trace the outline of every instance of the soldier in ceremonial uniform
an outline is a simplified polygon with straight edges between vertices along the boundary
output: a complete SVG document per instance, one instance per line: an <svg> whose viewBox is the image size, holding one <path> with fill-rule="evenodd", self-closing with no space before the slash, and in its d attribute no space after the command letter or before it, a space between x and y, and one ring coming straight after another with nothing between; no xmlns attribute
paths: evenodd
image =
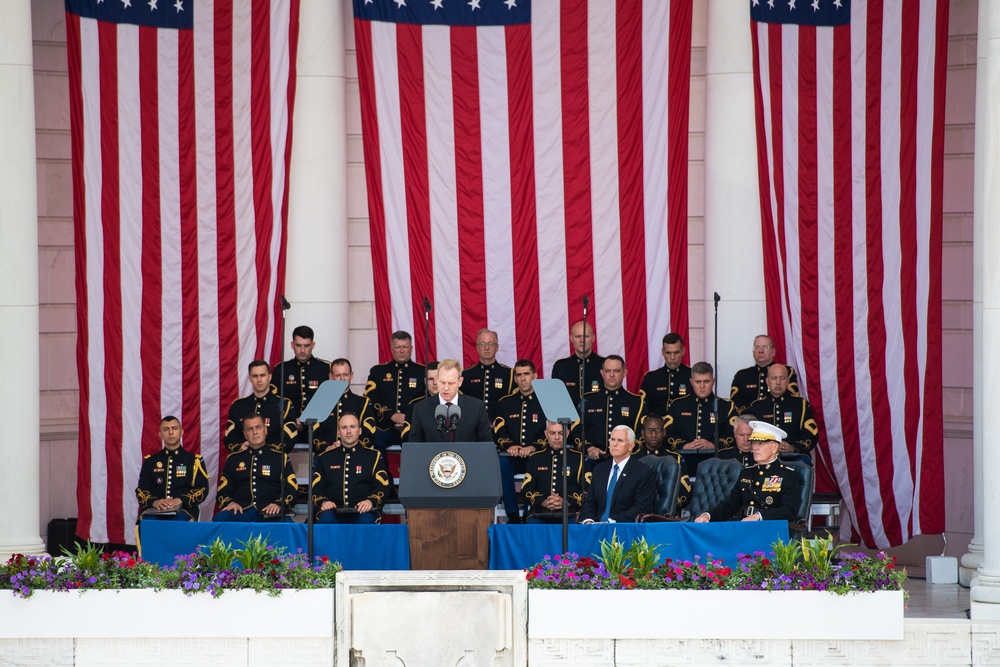
<svg viewBox="0 0 1000 667"><path fill-rule="evenodd" d="M522 359L516 362L514 369L517 391L501 399L498 403L498 414L493 421L493 437L498 449L508 455L500 457L500 469L505 508L518 508L514 475L525 472L526 458L544 446L545 418L538 399L533 390L532 383L537 377L536 368L532 360ZM509 522L518 523L519 513L516 517L508 510Z"/></svg>
<svg viewBox="0 0 1000 667"><path fill-rule="evenodd" d="M752 431L751 423L757 421L757 417L749 413L744 413L736 418L734 425L734 442L735 446L725 450L720 451L716 456L721 459L733 459L739 461L744 468L754 463L752 452L752 445L750 438Z"/></svg>
<svg viewBox="0 0 1000 667"><path fill-rule="evenodd" d="M591 473L584 470L583 455L578 451L570 449L566 451L568 472L566 476L566 497L563 496L563 477L558 474L563 468L563 426L553 421L547 421L544 432L545 445L527 458L522 490L529 505L526 516L526 523L551 523L560 522L564 498L568 498L568 510L571 522L582 504L584 498L586 485L590 483ZM535 516L539 513L559 513L559 515L547 517Z"/></svg>
<svg viewBox="0 0 1000 667"><path fill-rule="evenodd" d="M480 362L462 372L463 381L462 393L483 401L487 409L487 414L491 422L497 417L499 400L515 391L514 370L496 361L497 352L499 347L497 333L485 328L477 332L476 347Z"/></svg>
<svg viewBox="0 0 1000 667"><path fill-rule="evenodd" d="M647 456L672 456L679 464L683 465L682 457L664 443L665 430L663 417L654 413L646 415L642 422L641 441L637 441L636 446L632 454L636 459L641 459ZM689 475L682 472L678 492L678 509L685 507L690 499L693 486Z"/></svg>
<svg viewBox="0 0 1000 667"><path fill-rule="evenodd" d="M670 332L663 337L661 350L665 363L661 368L648 371L643 378L641 388L647 410L662 415L666 415L671 401L690 394L690 386L691 368L683 364L683 357L685 350L684 340L680 335Z"/></svg>
<svg viewBox="0 0 1000 667"><path fill-rule="evenodd" d="M232 454L227 458L218 487L218 505L221 511L213 519L217 522L252 522L268 519L276 519L282 516L283 508L290 508L298 491L297 480L288 456L279 445L266 443L266 434L263 417L253 413L243 420L243 428L248 447Z"/></svg>
<svg viewBox="0 0 1000 667"><path fill-rule="evenodd" d="M585 327L583 321L572 324L570 340L574 350L574 355L556 360L552 367L551 378L563 381L574 403L578 403L584 394L599 390L602 386L601 369L605 358L593 352L594 338L594 329L588 322Z"/></svg>
<svg viewBox="0 0 1000 667"><path fill-rule="evenodd" d="M596 461L607 458L609 437L613 429L620 426L628 426L634 432L638 429L644 414L643 398L626 390L623 386L627 371L623 357L616 355L609 355L604 361L601 373L604 387L585 396L584 434L581 433L579 420L574 426L570 441L572 447L584 452L590 461Z"/></svg>
<svg viewBox="0 0 1000 667"><path fill-rule="evenodd" d="M346 412L339 420L339 447L325 451L316 458L313 485L313 498L317 523L331 523L374 524L380 520L382 504L390 488L390 479L386 461L382 453L375 449L362 446L359 441L362 431L361 425L356 415Z"/></svg>
<svg viewBox="0 0 1000 667"><path fill-rule="evenodd" d="M413 418L413 412L417 405L423 401L429 399L436 399L438 395L437 378L439 361L430 361L426 366L426 390L425 395L419 396L411 401L407 406L405 413L404 428L402 432L402 442L409 442L409 433Z"/></svg>
<svg viewBox="0 0 1000 667"><path fill-rule="evenodd" d="M359 420L361 427L360 445L365 446L371 446L375 431L375 421L368 397L358 395L352 392L350 388L354 376L351 362L345 358L339 358L331 362L328 371L328 379L348 382L348 387L328 418L314 428L313 439L313 444L317 453L323 451L337 442L338 434L338 424L341 416L348 413L355 415Z"/></svg>
<svg viewBox="0 0 1000 667"><path fill-rule="evenodd" d="M406 408L412 400L425 394L425 366L412 361L411 357L413 348L411 335L404 331L397 331L392 334L391 341L392 361L371 367L364 395L370 399L374 413L376 428L374 446L383 452L387 446L400 444L402 433L406 425Z"/></svg>
<svg viewBox="0 0 1000 667"><path fill-rule="evenodd" d="M781 463L778 458L778 443L787 436L783 430L765 422L756 421L751 423L753 430L751 438L755 463L744 469L729 495L721 502L695 518L695 522L739 520L746 521L775 520L795 520L801 493L801 482L798 473L792 468Z"/></svg>
<svg viewBox="0 0 1000 667"><path fill-rule="evenodd" d="M536 367L532 361L527 359L520 359L515 364L514 371L517 390L498 401L498 415L493 421L494 439L500 451L506 451L513 457L525 458L544 447L545 418L537 397L533 390L533 382L537 377Z"/></svg>
<svg viewBox="0 0 1000 667"><path fill-rule="evenodd" d="M322 383L328 379L329 363L322 359L315 357L312 353L315 347L314 332L311 327L303 325L293 329L291 347L295 356L291 359L280 363L274 368L272 392L289 399L297 415L301 415L306 406ZM306 443L308 439L308 429L304 428L297 422L299 432L295 442Z"/></svg>
<svg viewBox="0 0 1000 667"><path fill-rule="evenodd" d="M811 463L808 455L817 443L818 429L811 406L804 398L794 395L788 390L789 378L787 367L781 364L773 364L768 371L768 395L750 405L749 411L756 415L760 421L768 422L787 432L787 437L780 443L779 452L799 454L804 462Z"/></svg>
<svg viewBox="0 0 1000 667"><path fill-rule="evenodd" d="M732 423L735 419L731 403L725 399L717 398L714 393L714 377L712 365L705 362L697 362L691 370L692 393L671 402L665 420L665 436L668 446L673 450L722 450L733 447ZM718 449L715 445L716 426L718 426Z"/></svg>
<svg viewBox="0 0 1000 667"><path fill-rule="evenodd" d="M252 389L252 393L233 402L229 410L225 438L225 443L229 451L233 452L245 448L247 443L243 436L242 422L247 416L257 414L263 416L266 432L266 438L269 443L280 443L283 429L284 433L285 451L289 452L293 449L298 430L296 422L297 414L291 402L287 397L282 404L280 397L273 393L271 387L271 374L269 365L264 360L254 360L247 366Z"/></svg>
<svg viewBox="0 0 1000 667"><path fill-rule="evenodd" d="M753 347L754 365L737 371L732 381L731 392L731 400L737 413L742 414L753 402L765 398L768 392L767 381L767 374L769 369L774 363L775 351L772 339L766 335L759 335L755 337ZM788 377L788 390L794 396L798 396L798 389L796 376L792 366L786 366Z"/></svg>
<svg viewBox="0 0 1000 667"><path fill-rule="evenodd" d="M145 457L142 465L136 490L136 496L142 511L152 510L158 512L176 511L175 515L140 515L140 520L149 518L188 521L196 521L199 517L199 506L204 500L208 491L208 476L201 457L186 450L181 443L183 431L177 417L169 414L161 420L159 433L164 447L160 451Z"/></svg>

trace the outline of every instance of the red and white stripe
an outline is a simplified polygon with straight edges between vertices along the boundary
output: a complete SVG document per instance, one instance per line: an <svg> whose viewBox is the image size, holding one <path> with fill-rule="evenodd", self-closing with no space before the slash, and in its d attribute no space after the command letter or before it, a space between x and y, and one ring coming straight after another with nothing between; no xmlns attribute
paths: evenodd
<svg viewBox="0 0 1000 667"><path fill-rule="evenodd" d="M935 343L941 332L941 235L943 132L948 3L923 0L906 3L852 0L850 25L832 28L756 23L752 25L768 324L779 348L799 374L799 385L812 404L822 431L817 464L817 490L839 489L847 504L846 534L852 527L866 544L882 547L897 545L918 534L942 532L944 524L941 350Z"/></svg>
<svg viewBox="0 0 1000 667"><path fill-rule="evenodd" d="M636 387L647 367L659 365L660 338L669 330L687 334L687 145L691 28L691 2L658 0L534 0L531 25L471 28L355 21L380 357L389 358L389 332L400 328L414 333L418 359L424 356L422 296L431 298L430 356L476 362L474 335L485 326L499 332L501 360L509 364L521 356L534 360L543 375L568 351L568 326L582 316L582 296L589 295L600 353L624 353Z"/></svg>
<svg viewBox="0 0 1000 667"><path fill-rule="evenodd" d="M202 453L213 481L220 465L222 421L231 401L245 391L246 363L257 357L278 358L276 296L282 288L291 110L298 15L298 0L244 3L233 0L198 0L194 30L169 30L101 22L67 13L76 245L80 403L80 451L78 473L79 535L94 542L132 542L137 508L134 491L143 456L159 449L158 427L161 416L174 413L183 422L185 447ZM215 486L202 514L211 517Z"/></svg>

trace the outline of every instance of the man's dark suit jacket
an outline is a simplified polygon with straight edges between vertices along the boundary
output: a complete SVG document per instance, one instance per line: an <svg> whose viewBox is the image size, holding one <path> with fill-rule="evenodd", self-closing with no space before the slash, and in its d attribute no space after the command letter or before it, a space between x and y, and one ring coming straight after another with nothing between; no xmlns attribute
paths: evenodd
<svg viewBox="0 0 1000 667"><path fill-rule="evenodd" d="M455 433L454 442L493 442L492 435L484 403L475 398L459 394L456 399L461 410L461 417ZM448 442L446 436L438 430L435 413L440 401L437 396L431 399L423 400L415 404L413 412L413 420L409 432L409 442Z"/></svg>
<svg viewBox="0 0 1000 667"><path fill-rule="evenodd" d="M633 455L620 472L611 500L611 510L609 518L617 522L634 522L639 513L652 513L656 496L656 476L652 469ZM578 518L580 523L587 519L600 522L607 499L607 488L614 461L610 459L597 465L594 470L592 482Z"/></svg>

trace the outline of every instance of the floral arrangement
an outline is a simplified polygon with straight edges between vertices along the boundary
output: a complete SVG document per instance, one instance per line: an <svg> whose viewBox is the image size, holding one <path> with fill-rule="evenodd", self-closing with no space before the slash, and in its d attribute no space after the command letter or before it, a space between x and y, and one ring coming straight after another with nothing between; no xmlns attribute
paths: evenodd
<svg viewBox="0 0 1000 667"><path fill-rule="evenodd" d="M661 590L667 589L722 590L815 590L843 594L859 592L904 590L905 569L896 566L895 558L880 552L876 556L842 552L847 545L834 546L832 538L773 543L770 554L761 551L739 555L733 568L708 555L703 562L698 556L691 560L660 559L657 548L647 544L645 538L635 541L627 550L614 533L611 541L601 541L601 556L587 557L572 553L550 556L526 571L530 588L547 589Z"/></svg>
<svg viewBox="0 0 1000 667"><path fill-rule="evenodd" d="M286 589L333 588L336 574L343 568L325 556L317 557L312 564L300 550L290 555L286 548L271 545L258 534L241 543L239 549L218 539L194 553L178 557L172 567L161 567L124 552L104 553L100 548L90 544L79 546L76 552L59 557L14 555L0 569L0 590L11 590L17 596L28 598L37 590L69 591L73 590L150 588L158 590L176 589L188 594L207 593L217 598L227 590L250 589L276 596Z"/></svg>

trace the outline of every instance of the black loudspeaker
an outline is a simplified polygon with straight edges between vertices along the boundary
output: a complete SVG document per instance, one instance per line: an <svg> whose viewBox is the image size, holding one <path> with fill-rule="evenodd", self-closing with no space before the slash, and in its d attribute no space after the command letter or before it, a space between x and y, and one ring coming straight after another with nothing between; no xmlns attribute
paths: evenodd
<svg viewBox="0 0 1000 667"><path fill-rule="evenodd" d="M58 518L50 520L47 530L46 550L52 556L64 556L64 548L74 553L77 541L76 535L77 523L77 518L71 518L65 519Z"/></svg>

